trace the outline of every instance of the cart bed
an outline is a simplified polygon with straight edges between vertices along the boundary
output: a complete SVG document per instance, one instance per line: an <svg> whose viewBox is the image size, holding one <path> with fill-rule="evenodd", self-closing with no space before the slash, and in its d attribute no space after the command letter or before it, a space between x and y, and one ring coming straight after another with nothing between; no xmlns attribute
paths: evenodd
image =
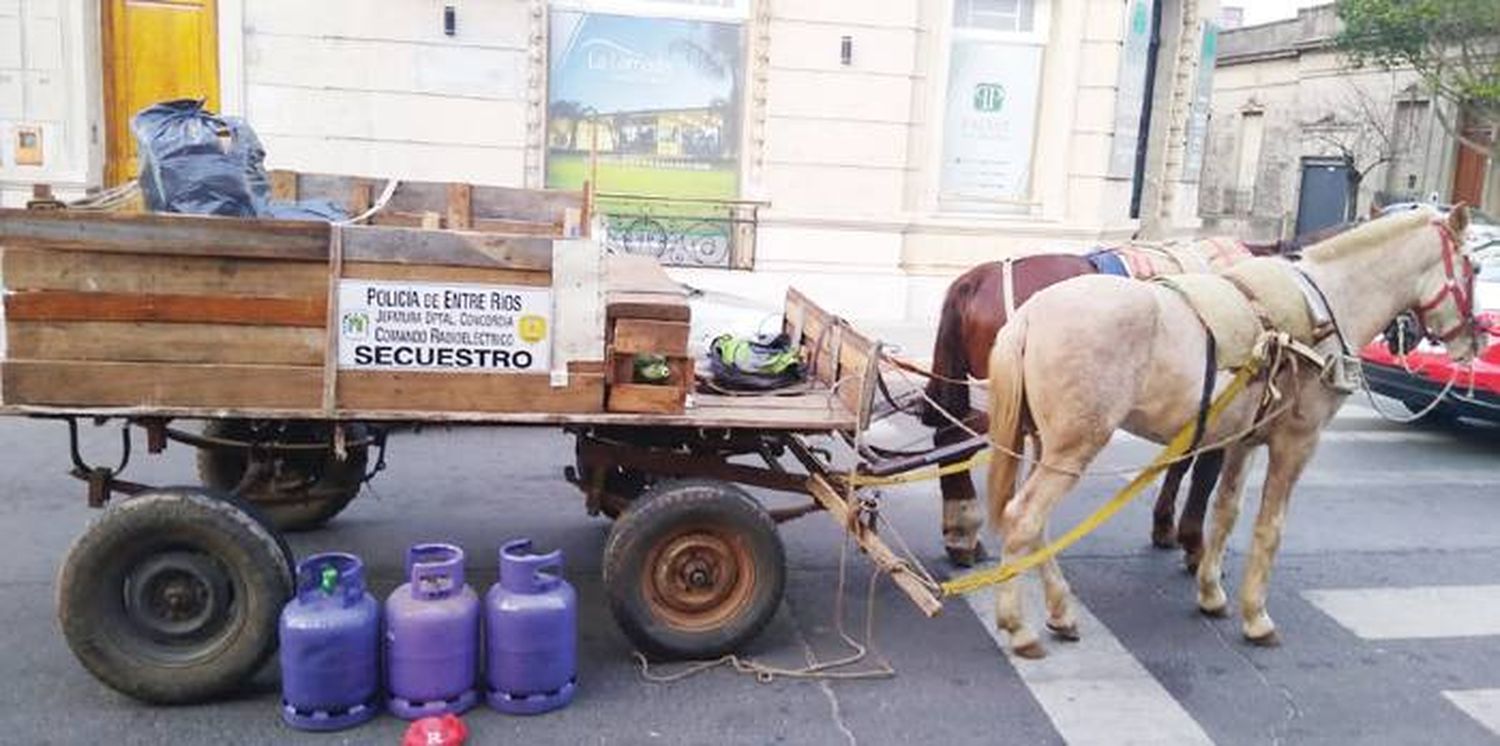
<svg viewBox="0 0 1500 746"><path fill-rule="evenodd" d="M323 223L68 211L0 210L0 272L4 288L0 413L136 417L296 419L737 428L808 432L858 429L869 391L865 374L875 348L868 340L794 290L787 297L785 329L802 346L813 375L807 387L793 395L734 396L690 391L694 368L684 346L690 313L686 292L647 257L601 257L596 242L540 234L547 225L577 225L567 200L530 198L518 191L500 195L561 213L555 221L528 212L533 225L522 234L377 225L333 227ZM349 369L340 358L340 283L351 282L550 291L550 366L522 372ZM652 343L615 334L626 320L641 328L681 329L672 358L672 387L630 381L632 359ZM449 220L465 226L513 227L494 207L480 219L477 201L449 206ZM473 190L414 185L418 194L474 201ZM358 206L373 188L368 180L351 180ZM332 177L302 177L327 192Z"/></svg>

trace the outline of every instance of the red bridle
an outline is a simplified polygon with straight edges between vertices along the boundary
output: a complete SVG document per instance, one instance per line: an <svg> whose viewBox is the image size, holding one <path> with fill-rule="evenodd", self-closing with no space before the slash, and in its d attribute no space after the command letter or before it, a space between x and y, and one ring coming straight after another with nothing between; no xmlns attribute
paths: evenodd
<svg viewBox="0 0 1500 746"><path fill-rule="evenodd" d="M1466 256L1461 253L1457 237L1444 219L1436 219L1431 222L1439 234L1442 250L1442 258L1446 277L1443 285L1432 297L1422 302L1415 310L1422 327L1445 344L1473 326L1473 287L1475 275L1472 265ZM1450 296L1457 307L1458 321L1446 330L1437 330L1428 322L1427 314L1435 310Z"/></svg>

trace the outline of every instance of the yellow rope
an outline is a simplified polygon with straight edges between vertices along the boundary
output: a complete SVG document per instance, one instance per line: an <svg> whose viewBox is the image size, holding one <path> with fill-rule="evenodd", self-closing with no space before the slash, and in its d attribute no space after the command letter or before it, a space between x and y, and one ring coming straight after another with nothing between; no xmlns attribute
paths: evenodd
<svg viewBox="0 0 1500 746"><path fill-rule="evenodd" d="M1192 448L1194 423L1190 423L1181 429L1160 454L1124 488L1087 518L1055 541L1024 557L989 568L966 574L940 584L944 596L962 595L989 586L1005 582L1034 567L1038 566L1095 530L1106 522L1154 481L1156 477L1183 454ZM1229 385L1211 404L1207 417L1207 423L1212 424L1221 412L1242 392L1257 370L1257 364L1253 361L1240 369Z"/></svg>

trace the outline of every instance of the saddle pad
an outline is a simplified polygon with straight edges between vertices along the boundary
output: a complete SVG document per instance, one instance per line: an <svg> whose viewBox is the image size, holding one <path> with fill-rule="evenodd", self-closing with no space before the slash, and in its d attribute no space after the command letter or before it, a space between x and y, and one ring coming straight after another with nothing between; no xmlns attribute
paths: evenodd
<svg viewBox="0 0 1500 746"><path fill-rule="evenodd" d="M1211 266L1213 270L1221 272L1243 261L1250 259L1254 256L1243 243L1235 239L1227 237L1207 237L1197 239L1191 243L1192 249L1196 255L1205 258Z"/></svg>
<svg viewBox="0 0 1500 746"><path fill-rule="evenodd" d="M1150 248L1138 246L1122 246L1112 250L1126 265L1130 276L1136 279L1146 280L1164 275L1181 273L1183 269L1176 259L1158 248Z"/></svg>
<svg viewBox="0 0 1500 746"><path fill-rule="evenodd" d="M1108 249L1100 249L1085 256L1099 274L1103 274L1130 277L1130 273L1124 261L1115 251Z"/></svg>
<svg viewBox="0 0 1500 746"><path fill-rule="evenodd" d="M1232 282L1219 275L1202 273L1177 275L1156 278L1156 282L1176 292L1192 306L1200 319L1213 335L1215 342L1216 361L1219 369L1236 369L1248 363L1262 331L1262 326L1256 313L1249 301Z"/></svg>
<svg viewBox="0 0 1500 746"><path fill-rule="evenodd" d="M1256 258L1237 264L1223 273L1250 293L1269 318L1273 328L1289 333L1294 339L1306 343L1313 343L1317 323L1296 269L1284 260L1269 258Z"/></svg>

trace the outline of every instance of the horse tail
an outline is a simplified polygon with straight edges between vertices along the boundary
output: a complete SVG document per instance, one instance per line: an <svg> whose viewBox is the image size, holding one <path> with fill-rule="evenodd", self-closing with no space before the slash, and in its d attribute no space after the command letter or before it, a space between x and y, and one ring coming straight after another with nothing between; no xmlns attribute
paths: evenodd
<svg viewBox="0 0 1500 746"><path fill-rule="evenodd" d="M971 412L969 386L964 382L970 373L970 369L963 332L964 312L974 291L967 275L956 280L950 287L945 296L933 350L932 369L934 374L926 386L926 398L921 414L922 424L936 429L951 424L949 418L939 411L939 407L955 419L962 420Z"/></svg>
<svg viewBox="0 0 1500 746"><path fill-rule="evenodd" d="M992 530L999 530L1006 506L1015 493L1020 461L1015 455L1023 451L1023 431L1024 389L1023 359L1028 317L1022 312L999 332L989 358L989 409L990 425L989 436L993 449L988 478Z"/></svg>

